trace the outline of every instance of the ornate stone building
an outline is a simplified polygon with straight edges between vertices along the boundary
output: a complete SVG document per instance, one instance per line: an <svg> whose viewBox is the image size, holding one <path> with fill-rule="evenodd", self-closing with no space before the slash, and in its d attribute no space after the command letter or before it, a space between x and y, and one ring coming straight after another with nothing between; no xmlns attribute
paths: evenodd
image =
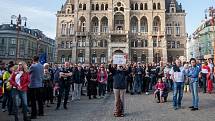
<svg viewBox="0 0 215 121"><path fill-rule="evenodd" d="M138 61L145 62L156 62L163 60L164 62L171 61L180 56L185 56L185 45L187 36L185 28L185 18L186 14L181 5L175 0L67 0L65 4L62 6L61 10L57 12L57 29L56 38L58 46L57 57L58 62L60 63L65 61L87 63L106 63L111 62L113 53L123 53L127 56L128 60L134 62Z"/></svg>

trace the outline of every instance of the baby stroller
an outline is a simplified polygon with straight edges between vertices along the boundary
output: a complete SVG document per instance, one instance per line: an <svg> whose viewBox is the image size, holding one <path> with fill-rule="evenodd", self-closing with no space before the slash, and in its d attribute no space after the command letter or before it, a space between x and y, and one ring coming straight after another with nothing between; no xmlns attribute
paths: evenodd
<svg viewBox="0 0 215 121"><path fill-rule="evenodd" d="M167 102L168 95L169 91L169 87L168 83L164 82L165 83L165 87L163 91L162 97L164 98L164 102ZM160 98L160 94L159 90L156 94L157 98L157 103L160 103L161 102Z"/></svg>

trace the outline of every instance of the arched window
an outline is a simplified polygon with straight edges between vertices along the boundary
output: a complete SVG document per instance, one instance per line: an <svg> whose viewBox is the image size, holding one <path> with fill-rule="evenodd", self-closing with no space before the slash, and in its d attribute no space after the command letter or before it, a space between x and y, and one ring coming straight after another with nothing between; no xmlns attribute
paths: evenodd
<svg viewBox="0 0 215 121"><path fill-rule="evenodd" d="M78 55L78 63L84 63L85 59L84 61L84 55L81 51Z"/></svg>
<svg viewBox="0 0 215 121"><path fill-rule="evenodd" d="M161 8L161 6L159 2L157 5L158 10L162 9Z"/></svg>
<svg viewBox="0 0 215 121"><path fill-rule="evenodd" d="M67 12L67 14L70 14L70 9L68 9Z"/></svg>
<svg viewBox="0 0 215 121"><path fill-rule="evenodd" d="M95 5L93 3L91 6L91 10L95 10Z"/></svg>
<svg viewBox="0 0 215 121"><path fill-rule="evenodd" d="M92 61L91 59L92 63L93 64L97 63L97 56L94 50L94 53L92 55Z"/></svg>
<svg viewBox="0 0 215 121"><path fill-rule="evenodd" d="M105 10L108 10L108 4L105 5Z"/></svg>
<svg viewBox="0 0 215 121"><path fill-rule="evenodd" d="M69 24L69 35L73 35L74 33L74 24Z"/></svg>
<svg viewBox="0 0 215 121"><path fill-rule="evenodd" d="M138 21L137 16L136 18L135 16L131 18L131 32L134 33L138 32Z"/></svg>
<svg viewBox="0 0 215 121"><path fill-rule="evenodd" d="M86 41L84 37L82 40L82 47L85 47L86 45Z"/></svg>
<svg viewBox="0 0 215 121"><path fill-rule="evenodd" d="M167 43L167 48L171 48L171 42L169 40Z"/></svg>
<svg viewBox="0 0 215 121"><path fill-rule="evenodd" d="M153 10L156 10L156 3L153 3Z"/></svg>
<svg viewBox="0 0 215 121"><path fill-rule="evenodd" d="M180 41L177 41L177 48L180 48Z"/></svg>
<svg viewBox="0 0 215 121"><path fill-rule="evenodd" d="M79 8L82 9L82 4L79 4Z"/></svg>
<svg viewBox="0 0 215 121"><path fill-rule="evenodd" d="M160 17L156 16L155 18L154 16L153 25L153 33L156 34L159 32L160 32L161 28L161 22Z"/></svg>
<svg viewBox="0 0 215 121"><path fill-rule="evenodd" d="M70 54L68 57L68 62L72 62L72 56Z"/></svg>
<svg viewBox="0 0 215 121"><path fill-rule="evenodd" d="M61 26L61 35L66 35L67 31L67 24L63 23Z"/></svg>
<svg viewBox="0 0 215 121"><path fill-rule="evenodd" d="M114 12L118 11L118 7L115 7L114 10Z"/></svg>
<svg viewBox="0 0 215 121"><path fill-rule="evenodd" d="M124 12L124 8L122 7L120 7L120 11Z"/></svg>
<svg viewBox="0 0 215 121"><path fill-rule="evenodd" d="M132 61L135 62L137 62L137 58L138 60L136 52L134 52L132 57Z"/></svg>
<svg viewBox="0 0 215 121"><path fill-rule="evenodd" d="M176 29L176 36L180 36L180 24L178 22L176 25L175 23Z"/></svg>
<svg viewBox="0 0 215 121"><path fill-rule="evenodd" d="M99 4L96 4L96 10L99 10Z"/></svg>
<svg viewBox="0 0 215 121"><path fill-rule="evenodd" d="M92 24L92 32L98 32L99 30L98 29L99 27L98 23L99 25L99 21L97 17L93 17L91 24Z"/></svg>
<svg viewBox="0 0 215 121"><path fill-rule="evenodd" d="M140 28L141 26L140 31L144 33L148 32L148 25L147 18L146 17L142 17L140 21L141 21L140 24L141 24Z"/></svg>
<svg viewBox="0 0 215 121"><path fill-rule="evenodd" d="M61 63L65 63L65 56L63 54L61 57Z"/></svg>
<svg viewBox="0 0 215 121"><path fill-rule="evenodd" d="M69 48L69 41L66 41L66 48Z"/></svg>
<svg viewBox="0 0 215 121"><path fill-rule="evenodd" d="M103 17L101 20L101 32L106 32L104 33L108 32L108 21L107 17Z"/></svg>
<svg viewBox="0 0 215 121"><path fill-rule="evenodd" d="M135 10L138 10L138 4L136 2L135 6Z"/></svg>
<svg viewBox="0 0 215 121"><path fill-rule="evenodd" d="M140 6L140 10L143 10L143 4L141 2Z"/></svg>
<svg viewBox="0 0 215 121"><path fill-rule="evenodd" d="M106 57L104 53L104 51L102 55L101 53L100 59L100 63L104 64L105 62L106 64Z"/></svg>
<svg viewBox="0 0 215 121"><path fill-rule="evenodd" d="M158 43L157 45L157 37L153 37L153 47L157 47Z"/></svg>
<svg viewBox="0 0 215 121"><path fill-rule="evenodd" d="M171 48L175 48L175 41L172 41L171 44Z"/></svg>
<svg viewBox="0 0 215 121"><path fill-rule="evenodd" d="M101 5L101 10L102 10L106 9L104 8L104 4Z"/></svg>
<svg viewBox="0 0 215 121"><path fill-rule="evenodd" d="M84 17L82 16L79 20L80 26L80 30L81 32L85 32L86 30L86 21Z"/></svg>
<svg viewBox="0 0 215 121"><path fill-rule="evenodd" d="M93 47L97 47L97 41L95 40L93 40Z"/></svg>
<svg viewBox="0 0 215 121"><path fill-rule="evenodd" d="M146 61L146 56L147 55L143 54L142 53L141 58L142 63L145 63Z"/></svg>
<svg viewBox="0 0 215 121"><path fill-rule="evenodd" d="M83 4L83 10L86 10L86 4Z"/></svg>
<svg viewBox="0 0 215 121"><path fill-rule="evenodd" d="M65 47L64 43L65 44L63 40L61 43L61 48L64 48Z"/></svg>
<svg viewBox="0 0 215 121"><path fill-rule="evenodd" d="M131 10L134 10L134 4L131 4L130 7Z"/></svg>
<svg viewBox="0 0 215 121"><path fill-rule="evenodd" d="M148 6L146 2L144 5L144 10L148 10Z"/></svg>

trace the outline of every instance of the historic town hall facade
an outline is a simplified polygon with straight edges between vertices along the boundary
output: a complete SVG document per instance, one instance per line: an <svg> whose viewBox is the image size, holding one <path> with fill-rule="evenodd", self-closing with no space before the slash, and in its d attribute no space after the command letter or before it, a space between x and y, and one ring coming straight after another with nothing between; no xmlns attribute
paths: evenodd
<svg viewBox="0 0 215 121"><path fill-rule="evenodd" d="M181 5L175 0L67 0L65 4L62 6L61 10L57 12L57 29L56 38L58 46L57 53L57 61L60 63L65 61L69 61L75 63L81 62L82 63L107 63L111 62L113 54L120 53L124 53L128 60L134 62L140 61L141 62L157 62L161 60L165 62L169 61L170 62L181 56L185 56L185 48L187 36L185 26L185 18L186 14Z"/></svg>

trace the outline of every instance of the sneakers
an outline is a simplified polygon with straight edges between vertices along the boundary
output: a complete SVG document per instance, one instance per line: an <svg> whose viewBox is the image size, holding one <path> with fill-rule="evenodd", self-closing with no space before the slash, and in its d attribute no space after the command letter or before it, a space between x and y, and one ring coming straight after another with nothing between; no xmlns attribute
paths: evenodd
<svg viewBox="0 0 215 121"><path fill-rule="evenodd" d="M147 95L149 95L149 92L144 93Z"/></svg>

